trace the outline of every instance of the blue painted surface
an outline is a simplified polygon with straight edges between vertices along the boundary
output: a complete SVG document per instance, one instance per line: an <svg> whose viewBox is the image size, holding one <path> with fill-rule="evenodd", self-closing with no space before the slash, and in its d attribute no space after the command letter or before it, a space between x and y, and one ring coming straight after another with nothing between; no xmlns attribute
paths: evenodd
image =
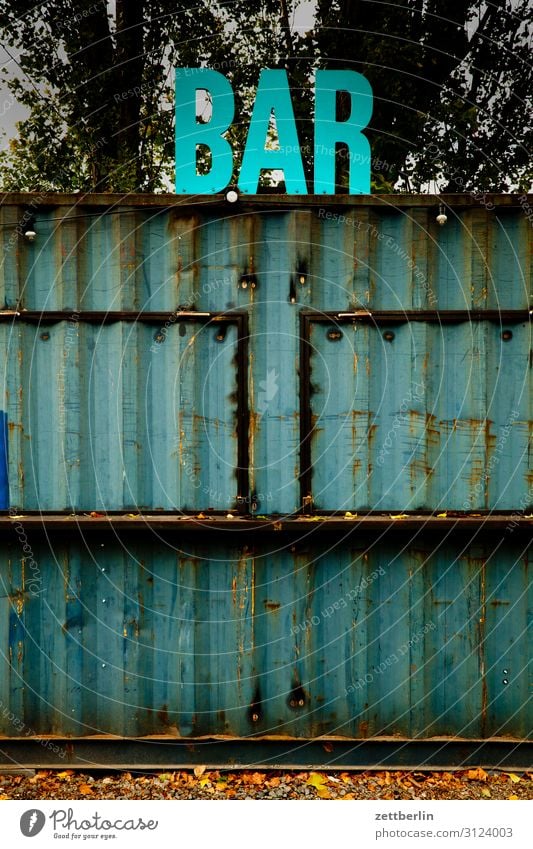
<svg viewBox="0 0 533 849"><path fill-rule="evenodd" d="M82 310L175 310L178 305L209 311L247 310L250 324L247 388L250 402L250 491L260 496L258 511L289 513L299 509L299 310L416 309L526 308L531 288L527 221L519 210L464 209L450 215L447 226L439 229L430 210L415 207L402 210L362 205L335 212L325 208L224 215L194 209L166 211L126 208L122 215L69 219L69 210L39 213L39 240L22 251L15 267L8 252L0 278L7 304L18 298L21 308L71 310L71 320L42 328L2 325L5 407L10 422L9 473L12 504L28 509L232 508L235 496L235 327L221 347L201 333L190 350L173 325L157 354L151 352L157 327L114 324L101 329L84 326ZM503 343L497 322L453 326L398 325L393 344L385 343L377 327L346 328L342 342L331 346L320 328L312 361L313 412L319 419L313 447L315 504L323 509L511 509L531 503L531 325L513 325L513 340ZM257 288L241 288L242 277L254 274ZM193 387L207 387L201 398Z"/></svg>
<svg viewBox="0 0 533 849"><path fill-rule="evenodd" d="M223 343L215 340L216 328L198 323L171 323L167 328L152 324L118 323L105 326L59 322L46 329L23 325L13 339L8 325L0 326L10 363L6 380L13 422L9 458L11 503L21 508L36 510L136 510L141 508L191 510L210 507L230 510L237 496L236 371L237 325L229 323ZM14 346L22 345L23 355L20 359Z"/></svg>
<svg viewBox="0 0 533 849"><path fill-rule="evenodd" d="M328 510L473 510L527 508L533 503L531 458L532 372L529 360L531 324L510 325L513 339L502 341L502 328L493 321L443 326L417 323L394 326L394 340L386 342L381 327L342 325L342 339L332 342L328 337L329 325L313 323L311 337L311 405L315 430L312 445L314 506Z"/></svg>
<svg viewBox="0 0 533 849"><path fill-rule="evenodd" d="M502 209L495 213L480 209L457 209L450 214L445 228L435 224L435 209L412 206L398 210L365 204L334 209L317 207L276 213L285 221L287 240L295 252L308 254L308 290L313 308L331 311L348 309L355 301L377 309L426 308L455 309L479 308L528 309L531 295L531 228L521 209ZM84 205L74 208L60 206L38 215L39 240L18 252L8 250L13 207L0 206L5 252L0 270L0 301L28 309L171 309L187 301L187 293L197 291L197 308L204 309L215 292L199 286L202 269L209 265L213 277L235 277L235 283L224 290L224 301L241 298L236 279L251 255L264 213L240 212L233 207L221 214L199 206L170 210L117 207L113 215L97 217L89 206L86 210L93 217L83 218ZM217 258L205 252L205 230L218 228L232 236ZM291 269L286 267L287 296ZM301 223L306 216L313 231ZM257 273L263 268L256 262ZM66 219L58 224L60 214Z"/></svg>
<svg viewBox="0 0 533 849"><path fill-rule="evenodd" d="M531 287L530 230L522 211L459 210L439 229L432 211L417 206L399 211L368 204L330 214L318 209L222 213L200 206L168 211L125 208L119 216L69 220L70 206L39 213L39 240L9 251L9 227L0 230L6 252L0 268L0 298L9 308L70 311L71 320L40 325L0 323L3 408L8 427L9 503L19 510L230 510L237 494L237 328L231 323L221 344L211 326L117 322L101 327L83 322L82 310L169 310L185 305L203 311L246 310L250 328L246 384L250 411L250 488L259 498L258 513L299 510L299 310L529 308ZM0 700L35 733L179 734L400 736L531 736L531 710L527 663L531 622L528 543L507 533L502 544L479 535L477 548L452 539L439 548L429 539L326 543L315 538L310 534L291 549L262 541L246 548L239 539L163 542L144 533L119 543L97 538L45 545L37 535L24 555L17 539L2 549L0 568ZM532 504L531 324L487 322L441 326L418 323L396 325L391 343L377 326L345 324L340 342L327 340L327 324L311 325L311 402L316 428L312 446L314 507L336 510L525 510ZM20 210L0 206L1 226L20 221ZM0 710L1 733L20 733ZM253 273L258 286L241 288L242 276Z"/></svg>
<svg viewBox="0 0 533 849"><path fill-rule="evenodd" d="M22 570L17 543L2 549L0 699L35 733L143 735L153 733L187 736L217 734L369 737L373 735L486 737L506 735L527 739L532 735L527 656L532 610L528 572L529 558L522 543L508 534L503 545L466 546L450 540L439 548L426 537L399 550L393 543L356 541L331 547L311 537L295 551L274 551L263 542L251 551L232 542L166 544L155 538L130 537L126 548L114 541L87 540L83 548L57 540L52 548L34 538L31 542L45 592L36 595L28 590L28 567ZM17 736L12 723L0 712L0 733Z"/></svg>

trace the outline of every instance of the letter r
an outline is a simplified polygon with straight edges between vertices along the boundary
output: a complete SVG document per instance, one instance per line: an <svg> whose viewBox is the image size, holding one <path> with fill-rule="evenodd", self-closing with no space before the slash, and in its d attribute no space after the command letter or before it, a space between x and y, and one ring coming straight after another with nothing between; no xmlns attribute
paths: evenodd
<svg viewBox="0 0 533 849"><path fill-rule="evenodd" d="M371 154L369 141L361 132L368 124L372 115L373 97L371 86L367 79L353 70L336 71L320 70L316 72L314 190L315 194L335 194L335 144L342 142L348 144L350 155L349 194L370 193L370 168ZM339 123L336 119L337 91L347 91L351 97L351 114L347 121Z"/></svg>

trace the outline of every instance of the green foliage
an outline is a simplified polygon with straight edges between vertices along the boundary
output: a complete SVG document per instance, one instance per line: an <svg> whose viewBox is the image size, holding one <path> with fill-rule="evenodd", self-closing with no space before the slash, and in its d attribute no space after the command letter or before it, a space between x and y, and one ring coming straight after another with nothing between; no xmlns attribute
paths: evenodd
<svg viewBox="0 0 533 849"><path fill-rule="evenodd" d="M497 0L487 5L459 0L408 0L384 3L349 0L318 0L316 34L322 64L326 67L349 67L366 75L374 90L374 113L368 134L371 139L374 183L419 190L430 182L447 191L486 190L500 191L530 185L532 176L530 163L532 78L528 39L531 29L531 0Z"/></svg>
<svg viewBox="0 0 533 849"><path fill-rule="evenodd" d="M297 0L247 0L246 4L225 0L198 0L193 4L176 0L116 0L116 14L111 18L106 0L52 0L36 5L28 0L0 0L0 34L20 70L7 81L13 95L28 111L28 118L20 122L17 135L0 154L0 177L4 190L157 191L172 190L174 146L173 67L208 65L226 74L235 88L237 120L227 135L235 148L238 170L260 68L287 68L306 172L312 186L313 72L317 67L354 69L366 75L374 88L375 108L369 131L373 156L372 191L423 190L429 186L451 191L523 189L533 178L530 162L532 77L528 45L531 16L530 0L498 0L490 4L459 0L406 0L387 3L355 0L316 0L316 18L307 33L297 32L292 23ZM338 191L345 191L347 172L341 165L338 171ZM339 118L345 117L346 105L340 97ZM271 182L265 173L263 186Z"/></svg>
<svg viewBox="0 0 533 849"><path fill-rule="evenodd" d="M220 53L222 25L207 1L192 4L166 0L135 1L117 0L115 20L110 17L106 0L51 0L37 6L25 0L0 0L0 30L9 49L17 55L20 72L9 84L14 94L29 111L29 118L20 123L18 137L2 155L1 166L4 188L35 190L48 187L59 190L154 191L168 183L173 147L173 66L178 65L197 65Z"/></svg>

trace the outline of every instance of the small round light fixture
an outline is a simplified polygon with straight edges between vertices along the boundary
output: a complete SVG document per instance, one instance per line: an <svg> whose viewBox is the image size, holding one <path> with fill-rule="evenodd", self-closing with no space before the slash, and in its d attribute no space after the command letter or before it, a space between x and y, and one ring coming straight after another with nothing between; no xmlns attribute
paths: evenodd
<svg viewBox="0 0 533 849"><path fill-rule="evenodd" d="M35 219L33 215L29 215L23 223L23 234L25 239L29 242L33 242L36 238L35 225Z"/></svg>
<svg viewBox="0 0 533 849"><path fill-rule="evenodd" d="M383 336L384 340L390 343L394 340L395 336L394 332L390 330L388 330L383 333Z"/></svg>
<svg viewBox="0 0 533 849"><path fill-rule="evenodd" d="M239 195L238 191L234 188L231 188L226 191L225 197L226 199L229 203L236 203L239 199Z"/></svg>
<svg viewBox="0 0 533 849"><path fill-rule="evenodd" d="M441 226L443 226L446 224L448 219L446 213L445 214L445 209L443 204L440 204L439 208L439 212L436 218L437 223Z"/></svg>
<svg viewBox="0 0 533 849"><path fill-rule="evenodd" d="M503 341L509 341L513 338L513 334L511 330L507 329L502 332L501 337Z"/></svg>

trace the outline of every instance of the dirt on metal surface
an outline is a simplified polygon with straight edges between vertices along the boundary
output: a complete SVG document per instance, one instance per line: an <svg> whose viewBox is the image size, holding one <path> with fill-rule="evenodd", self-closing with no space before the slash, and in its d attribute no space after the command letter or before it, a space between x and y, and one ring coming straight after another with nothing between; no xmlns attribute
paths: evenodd
<svg viewBox="0 0 533 849"><path fill-rule="evenodd" d="M155 774L121 772L86 774L70 770L59 771L41 770L32 775L0 775L0 799L20 800L41 799L128 799L132 800L191 799L275 799L310 800L314 799L365 800L531 800L533 796L533 773L487 772L480 768L451 772L370 771L357 773L341 772L250 771L228 772L199 766L193 771L162 772Z"/></svg>

